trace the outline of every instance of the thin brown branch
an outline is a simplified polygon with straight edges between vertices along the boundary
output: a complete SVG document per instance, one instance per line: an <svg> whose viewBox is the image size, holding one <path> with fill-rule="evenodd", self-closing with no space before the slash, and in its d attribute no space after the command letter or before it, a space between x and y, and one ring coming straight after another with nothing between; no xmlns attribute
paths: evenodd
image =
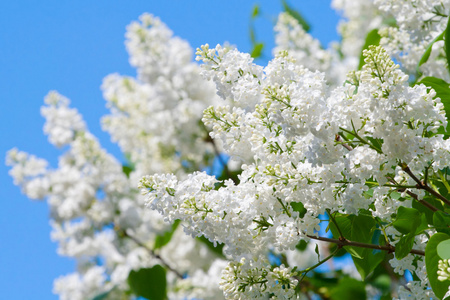
<svg viewBox="0 0 450 300"><path fill-rule="evenodd" d="M341 240L345 240L345 238L334 217L332 214L330 209L328 209L326 210L333 224L335 225L338 232L340 236L339 239Z"/></svg>
<svg viewBox="0 0 450 300"><path fill-rule="evenodd" d="M351 151L354 149L351 146L344 142L342 140L340 135L336 134L335 137L335 141L339 143L345 148L349 151Z"/></svg>
<svg viewBox="0 0 450 300"><path fill-rule="evenodd" d="M395 252L395 247L391 245L379 245L371 244L356 242L345 239L334 239L309 235L306 236L312 239L313 239L327 242L334 243L341 247L348 246L352 246L356 247L374 249L378 250L387 251L390 253ZM412 249L409 253L424 256L425 252L420 250Z"/></svg>
<svg viewBox="0 0 450 300"><path fill-rule="evenodd" d="M421 204L433 211L434 212L439 210L431 204L424 200L423 199L419 200L417 195L409 191L406 191L406 193L417 201Z"/></svg>
<svg viewBox="0 0 450 300"><path fill-rule="evenodd" d="M123 236L128 238L135 242L136 244L145 249L146 249L149 254L160 261L167 269L175 274L178 278L183 279L183 275L181 274L176 270L171 267L160 255L156 253L150 248L138 239L135 237L126 232L125 230L121 229L117 229L118 233Z"/></svg>
<svg viewBox="0 0 450 300"><path fill-rule="evenodd" d="M409 191L406 191L407 194L426 207L433 211L438 211L438 209L429 203L424 200L419 200L417 195ZM335 137L336 142L340 143L341 145L349 151L352 151L353 149L351 146L346 143L342 141L342 139L340 135L336 134ZM411 172L412 178L417 182L415 183L421 184L425 187L427 187L434 192L428 191L431 193L437 197L438 196L433 193L438 193L432 189L427 186L429 185L424 184L416 177ZM450 202L446 202L448 201L446 198L442 199L443 196L439 194L441 200L450 205ZM388 177L389 181L390 181L395 184L397 184L393 179ZM401 192L405 191L405 189L399 189L400 193Z"/></svg>
<svg viewBox="0 0 450 300"><path fill-rule="evenodd" d="M426 201L422 199L419 200L418 195L414 193L405 189L397 189L397 191L402 192L406 192L411 197L417 201L421 204L433 211L434 212L439 210L431 204ZM398 185L398 184L393 178L389 177L387 177L390 182L396 185Z"/></svg>
<svg viewBox="0 0 450 300"><path fill-rule="evenodd" d="M441 200L448 205L450 205L450 201L425 183L424 183L418 178L414 175L410 169L406 164L402 164L401 166L403 170L406 173L417 183L416 188L425 190L437 198Z"/></svg>

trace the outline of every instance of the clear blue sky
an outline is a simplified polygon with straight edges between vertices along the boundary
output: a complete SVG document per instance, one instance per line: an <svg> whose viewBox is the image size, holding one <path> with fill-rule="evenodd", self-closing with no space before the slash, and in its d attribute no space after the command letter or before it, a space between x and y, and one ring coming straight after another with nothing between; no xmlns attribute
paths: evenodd
<svg viewBox="0 0 450 300"><path fill-rule="evenodd" d="M44 121L40 114L43 98L49 90L56 90L71 99L73 107L77 107L87 122L90 130L99 138L103 146L119 158L121 158L119 149L100 128L100 117L107 113L100 89L102 78L113 72L135 76L135 70L129 66L124 44L125 26L145 11L158 16L179 36L187 40L195 48L205 43L212 45L226 41L236 45L242 51L250 51L248 24L253 3L259 3L263 14L256 24L257 40L263 40L268 47L265 54L269 57L273 43L273 21L282 8L278 0L256 1L229 0L225 1L184 0L172 1L135 0L131 1L82 0L74 1L49 0L38 1L0 1L0 157L4 157L7 150L15 147L47 159L54 167L61 152L49 145L42 131ZM53 278L72 272L74 268L73 260L56 255L56 245L50 241L48 219L48 206L42 202L34 203L23 196L7 174L8 169L3 162L0 166L0 202L0 299L58 299L52 292ZM336 31L337 15L331 10L329 0L289 0L290 4L301 12L312 26L312 34L321 40L324 45L338 38Z"/></svg>

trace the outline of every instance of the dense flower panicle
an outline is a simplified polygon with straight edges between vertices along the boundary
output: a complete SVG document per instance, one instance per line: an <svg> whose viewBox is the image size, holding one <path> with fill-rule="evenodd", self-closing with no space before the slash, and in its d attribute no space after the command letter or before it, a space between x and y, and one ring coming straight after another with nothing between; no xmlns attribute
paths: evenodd
<svg viewBox="0 0 450 300"><path fill-rule="evenodd" d="M319 65L320 71L324 71L328 69L331 62L331 58L329 53L321 47L320 42L316 39L315 39L304 30L295 18L288 13L283 13L279 15L277 24L274 28L277 34L275 40L277 45L273 50L274 55L275 55L282 51L289 51L290 55L295 58L298 63L310 69L317 68Z"/></svg>
<svg viewBox="0 0 450 300"><path fill-rule="evenodd" d="M299 280L294 279L290 269L282 265L273 269L264 258L261 257L254 260L248 260L243 258L238 262L230 262L226 268L222 272L222 276L221 287L227 299L293 299L297 298L294 289Z"/></svg>
<svg viewBox="0 0 450 300"><path fill-rule="evenodd" d="M54 91L51 91L45 98L44 102L48 105L41 108L41 114L46 118L46 123L44 126L44 133L48 135L50 143L58 147L64 146L70 143L73 139L77 132L84 131L86 126L81 116L76 109L69 108L70 101L68 99Z"/></svg>
<svg viewBox="0 0 450 300"><path fill-rule="evenodd" d="M9 176L13 177L14 184L22 186L22 191L32 199L42 199L47 193L49 186L48 179L44 175L47 170L48 163L46 160L38 158L33 155L30 155L15 148L10 150L7 154L6 164L13 167L9 172Z"/></svg>
<svg viewBox="0 0 450 300"><path fill-rule="evenodd" d="M424 55L428 46L443 33L447 25L448 13L450 9L450 2L446 0L423 0L418 1L388 0L363 0L357 1L333 0L332 5L335 9L340 10L347 20L342 22L338 29L342 36L341 51L345 57L358 57L368 32L375 29L381 37L380 43L401 65L403 70L418 77L422 75L438 77L448 81L450 78L447 70L444 49L444 43L442 38L434 43L428 60L419 66L419 63Z"/></svg>
<svg viewBox="0 0 450 300"><path fill-rule="evenodd" d="M334 9L341 13L343 17L338 24L338 30L342 38L342 42L340 46L340 50L343 54L344 57L354 57L359 61L360 52L364 44L368 32L379 27L383 21L383 17L374 2L374 0L361 0L357 1L347 0L332 0L331 5ZM357 62L355 62L355 67L357 67Z"/></svg>
<svg viewBox="0 0 450 300"><path fill-rule="evenodd" d="M187 171L192 171L211 164L214 150L211 144L204 142L208 132L199 121L205 108L217 102L218 98L212 84L201 78L199 67L191 61L192 51L187 42L173 36L172 32L158 18L148 14L143 14L140 22L133 22L128 28L126 43L131 62L138 70L138 79L113 74L106 77L102 86L104 96L111 113L102 119L103 128L110 133L112 137L135 165L135 169L130 176L136 181L144 174L158 172L172 172L181 175Z"/></svg>
<svg viewBox="0 0 450 300"><path fill-rule="evenodd" d="M365 64L362 70L350 74L344 86L331 89L327 86L324 74L310 71L300 66L286 53L281 53L263 69L255 67L245 55L238 54L236 49L225 51L219 46L212 52L207 45L197 51L198 59L205 61L205 75L216 83L221 94L237 106L210 107L205 111L203 121L212 128L211 137L221 140L228 154L244 162L239 184L228 182L218 190L214 189L215 179L203 173L195 173L180 181L173 175L156 175L142 178L140 187L151 208L158 210L169 220L180 219L187 222L186 232L194 236L203 235L212 241L226 244L224 251L236 261L229 266L228 274L235 274L223 286L226 297L262 297L263 285L240 288L237 268L246 265L240 258L264 253L268 246L280 251L293 248L300 238L308 239L306 235L314 235L319 228L319 215L327 211L354 214L367 210L388 223L400 205L410 207L410 202L401 203L392 198L395 186L385 185L390 177L406 185L415 185L414 181L397 166L407 164L414 173L423 174L425 168L441 169L450 158L448 143L441 135L436 135L438 128L446 126L445 112L439 98L435 98L435 92L422 85L409 87L408 78L391 59L383 48L372 46L364 52ZM245 107L241 106L242 95L236 93L236 84L248 80L252 83L257 77L259 89L250 89L249 93L255 102L245 102ZM419 277L419 269L413 268L413 261L405 258L400 265L396 259L390 261L399 273L406 269L415 271ZM392 228L386 232L394 245L402 236ZM419 249L429 238L424 235L421 241L417 236L415 243ZM300 203L307 210L301 217L295 207ZM242 74L250 74L256 69L264 71L247 78ZM342 138L348 141L346 147L341 145ZM263 276L258 268L255 276ZM426 289L427 284L425 280L421 288ZM254 91L259 91L260 96L254 96ZM375 179L376 185L367 184ZM433 165L428 161L441 161ZM419 258L414 264L423 263ZM367 193L370 187L373 197ZM418 193L419 200L425 194ZM446 157L438 160L437 155Z"/></svg>
<svg viewBox="0 0 450 300"><path fill-rule="evenodd" d="M357 66L359 56L348 56L341 58L338 52L337 45L333 44L327 49L323 48L319 41L306 32L294 17L287 13L280 13L277 23L274 28L276 33L275 40L276 46L273 50L274 56L283 51L288 51L291 57L295 59L296 63L305 67L311 70L318 70L325 73L329 84L334 86L339 85L345 79L345 75L349 70L354 70Z"/></svg>
<svg viewBox="0 0 450 300"><path fill-rule="evenodd" d="M217 45L214 49L210 49L208 43L197 50L197 55L196 60L205 62L202 69L202 75L207 79L211 79L216 83L217 93L221 98L228 100L233 101L233 105L244 108L250 108L260 101L260 97L261 85L258 83L262 80L263 72L262 67L253 63L253 58L247 53L242 53L237 50Z"/></svg>
<svg viewBox="0 0 450 300"><path fill-rule="evenodd" d="M426 49L434 39L444 31L447 25L448 13L450 9L450 1L446 0L403 1L387 0L374 0L374 4L379 8L379 10L394 17L396 21L396 27L392 26L380 32L383 37L381 43L402 65L402 66L413 74ZM446 68L446 64L445 57L443 53L444 42L440 41L434 45L430 57L427 62L420 67L420 72L427 76L436 76L448 80L449 78Z"/></svg>
<svg viewBox="0 0 450 300"><path fill-rule="evenodd" d="M126 39L126 46L130 56L130 61L131 65L137 68L139 80L151 83L155 83L161 75L168 77L174 76L178 72L178 68L191 63L192 54L192 50L187 42L177 37L173 37L173 32L157 17L146 13L140 16L140 22L132 22L127 28Z"/></svg>
<svg viewBox="0 0 450 300"><path fill-rule="evenodd" d="M449 260L447 259L442 259L444 260L439 260L438 266L438 270L437 272L439 276L438 275L438 280L442 281L449 280L450 278L450 269Z"/></svg>
<svg viewBox="0 0 450 300"><path fill-rule="evenodd" d="M132 271L162 263L151 252L157 237L173 230L174 238L163 248L156 250L158 255L187 278L174 277L169 282L169 290L173 299L211 295L214 300L220 291L219 286L220 272L207 270L218 258L203 244L186 236L179 225L175 230L155 211L145 209L144 200L136 188L136 179L149 172L173 172L182 177L187 171L196 170L211 163L214 156L214 146L207 140L207 130L200 122L203 109L217 101L213 86L200 77L200 68L191 61L192 50L186 42L172 36L172 32L157 18L143 14L140 23L136 22L129 26L127 34L127 46L132 64L138 68L138 79L113 74L106 78L102 87L111 113L103 119L103 126L119 144L128 159L126 167L103 149L96 138L90 133L77 110L69 107L70 100L55 92L50 92L41 113L46 119L44 131L55 146L67 146L56 169L49 168L46 161L14 149L8 153L7 164L12 167L10 174L28 197L35 199L47 199L51 212L52 239L58 242L58 254L76 258L78 271L55 280L54 291L63 299L90 299L108 291L108 299L129 298L128 274ZM203 279L207 277L212 286L206 286Z"/></svg>
<svg viewBox="0 0 450 300"><path fill-rule="evenodd" d="M281 13L277 21L275 57L264 67L256 64L251 56L232 47L203 45L195 52L201 67L191 61L192 50L187 42L177 37L159 18L146 13L127 27L126 42L131 64L137 68L137 78L112 74L105 78L102 88L110 113L102 119L103 127L119 145L127 160L125 166L105 151L88 129L80 114L69 106L70 100L55 92L50 92L41 111L46 120L44 131L56 147L67 146L56 169L49 168L46 161L15 149L8 153L7 164L12 167L10 174L26 195L34 199L47 198L51 212L52 239L58 242L58 254L76 258L78 272L56 279L54 289L63 299L90 299L107 292L107 299L132 298L127 279L130 272L160 264L167 268L168 296L172 299L295 299L304 299L300 293L302 276L310 271L310 266L323 263L318 252L330 252L329 248L312 241L321 231L322 215L341 214L345 216L371 218L384 236L383 246L401 248L405 235L399 226L392 226L400 209L412 210L414 201L423 203L435 189L427 180L430 174L439 174L445 186L441 172L450 162L450 142L442 133L448 127L444 106L434 90L418 82L425 75L449 80L442 38L450 8L449 0L402 1L398 0L335 0L331 3L347 19L340 23L341 42L325 49L288 13ZM401 257L398 250L388 262L396 274L403 275L407 269L416 279L398 288L397 299L436 299L430 287L424 258L410 253ZM204 171L222 151L241 167L237 176L222 162L223 173L230 179L220 180ZM438 228L422 225L408 242L417 251L422 251ZM438 279L444 281L450 278L448 259L439 261ZM216 255L203 243L191 237L205 238L215 245L223 244L223 256ZM366 292L374 298L380 296L375 285L366 284ZM354 267L341 272L363 280ZM277 265L269 261L268 252L284 259ZM160 248L157 241L164 235L171 235L170 241ZM427 62L422 61L427 47L436 39ZM300 253L299 242L308 243ZM340 242L350 242L340 233Z"/></svg>
<svg viewBox="0 0 450 300"><path fill-rule="evenodd" d="M60 295L60 299L65 300L79 300L86 299L86 297L92 298L96 296L100 290L106 291L109 287L106 283L105 269L99 266L91 269L87 271L84 275L80 275L79 273L75 273L65 277L61 277L55 280L54 292Z"/></svg>

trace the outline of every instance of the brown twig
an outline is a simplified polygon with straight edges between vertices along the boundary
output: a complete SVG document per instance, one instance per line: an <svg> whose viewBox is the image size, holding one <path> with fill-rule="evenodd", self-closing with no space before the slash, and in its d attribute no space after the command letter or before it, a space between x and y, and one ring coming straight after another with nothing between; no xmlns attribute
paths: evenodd
<svg viewBox="0 0 450 300"><path fill-rule="evenodd" d="M397 189L397 191L402 192L406 192L411 197L417 201L421 204L433 211L434 212L439 210L431 204L424 200L423 199L419 200L418 195L414 193L403 188L404 189ZM396 185L398 185L398 183L392 178L388 176L387 179L392 183Z"/></svg>
<svg viewBox="0 0 450 300"><path fill-rule="evenodd" d="M124 230L122 229L116 229L120 235L121 235L130 239L136 243L136 244L145 249L146 249L149 254L160 261L166 268L175 274L178 278L183 279L183 275L169 265L160 255L156 253L150 248L142 242L135 237L131 235Z"/></svg>
<svg viewBox="0 0 450 300"><path fill-rule="evenodd" d="M336 134L335 137L335 141L339 143L345 148L349 151L351 151L354 149L351 146L344 142L342 140L340 135Z"/></svg>
<svg viewBox="0 0 450 300"><path fill-rule="evenodd" d="M327 242L334 243L341 247L348 246L353 246L363 248L375 249L378 250L387 251L390 253L395 252L395 247L391 245L381 245L369 244L351 241L346 239L336 239L321 237L314 236L310 235L305 235L308 237L312 239L323 241ZM412 249L409 253L424 256L425 252L420 250Z"/></svg>
<svg viewBox="0 0 450 300"><path fill-rule="evenodd" d="M441 200L448 205L450 205L450 201L439 193L437 192L426 183L424 183L418 178L414 175L410 169L406 164L402 164L401 166L403 170L406 173L417 183L416 188L425 190L437 198Z"/></svg>

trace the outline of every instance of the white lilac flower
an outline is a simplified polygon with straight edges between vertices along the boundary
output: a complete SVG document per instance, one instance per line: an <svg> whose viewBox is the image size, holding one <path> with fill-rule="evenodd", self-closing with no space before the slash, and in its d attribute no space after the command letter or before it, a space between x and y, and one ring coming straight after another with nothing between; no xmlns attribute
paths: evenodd
<svg viewBox="0 0 450 300"><path fill-rule="evenodd" d="M172 32L157 18L146 14L141 17L141 22L134 22L128 27L126 43L132 65L138 68L138 78L124 77L114 74L107 77L102 87L111 113L103 119L103 127L119 145L128 158L128 172L124 172L125 167L104 149L90 132L78 111L69 106L70 101L56 92L49 92L41 111L46 120L44 131L48 136L51 143L58 147L66 146L56 168L49 167L47 161L14 149L8 153L7 164L12 167L10 174L28 197L35 199L47 199L50 208L52 232L52 239L58 243L58 254L76 259L78 272L55 280L54 290L63 299L90 299L114 288L108 295L108 299L118 299L128 295L129 288L127 280L130 271L163 263L154 256L153 249L156 237L173 229L157 212L145 209L145 201L136 188L136 180L146 173L161 172L173 172L181 176L192 170L197 170L211 163L215 149L209 140L208 131L200 122L203 110L217 101L213 84L201 78L199 66L191 61L192 51L187 42L172 36ZM180 228L176 229L174 240L157 253L172 263L174 268L191 276L199 269L208 272L208 268L217 258L209 249L198 241L185 237ZM201 289L213 295L220 291L217 277L214 286L206 288L200 284ZM182 299L189 291L173 291ZM175 288L178 280L183 280L175 276L175 282L170 284L169 289ZM198 285L198 281L193 280L192 285ZM197 256L199 250L203 255Z"/></svg>
<svg viewBox="0 0 450 300"><path fill-rule="evenodd" d="M421 174L426 166L423 162L432 161L437 151L445 162L450 158L447 144L440 135L435 135L439 126L447 126L442 104L433 91L421 85L409 87L408 76L391 60L384 48L372 46L364 51L365 64L361 71L351 73L343 86L332 89L327 86L324 74L310 71L299 65L286 52L282 52L264 68L254 65L248 56L218 46L213 50L205 46L198 50L198 59L204 61L204 74L215 82L221 95L233 105L212 106L205 110L203 121L212 128L211 136L222 141L224 149L230 156L243 160L239 185L227 180L218 190L214 188L217 182L214 177L198 172L179 180L175 175L160 175L146 176L141 179L140 189L147 199L150 208L158 210L169 221L179 219L186 223L185 231L193 236L203 235L211 241L225 244L224 252L234 260L225 271L222 286L226 297L238 297L244 289L246 297L263 297L269 286L251 284L256 277L261 278L271 273L254 260L242 260L242 257L252 257L265 254L269 245L277 251L292 250L301 238L308 240L307 235L314 235L319 228L319 215L327 211L356 215L362 210L368 210L384 222L391 222L392 215L400 205L411 207L411 201L396 202L392 209L387 207L394 200L391 193L398 189L388 181L397 180L402 184L413 185L414 181L397 166L407 164L414 173ZM390 263L400 275L406 270L422 274L422 257L413 261L414 256L410 255L400 260L393 258ZM251 101L240 101L247 98L236 92L236 85L248 81L252 82L256 77L260 88L248 90ZM402 237L392 226L385 230L393 245ZM427 236L415 238L419 250L427 242ZM300 204L307 210L301 218L295 207ZM368 196L368 187L372 187L373 197ZM375 140L385 141L380 146ZM342 136L348 144L342 145ZM419 200L424 194L417 193ZM426 290L426 282L421 288Z"/></svg>

